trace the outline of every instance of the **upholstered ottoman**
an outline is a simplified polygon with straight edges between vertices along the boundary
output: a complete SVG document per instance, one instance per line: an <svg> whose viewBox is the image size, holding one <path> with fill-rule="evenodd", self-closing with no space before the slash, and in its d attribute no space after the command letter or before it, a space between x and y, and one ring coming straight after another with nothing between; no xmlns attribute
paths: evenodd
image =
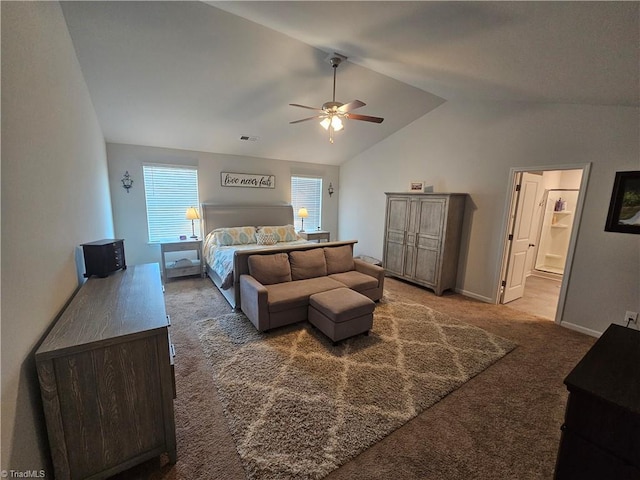
<svg viewBox="0 0 640 480"><path fill-rule="evenodd" d="M367 297L349 288L339 288L314 294L309 297L309 303L308 318L309 322L321 331L335 343L361 333L368 333L373 324L373 312L375 308L375 303Z"/></svg>

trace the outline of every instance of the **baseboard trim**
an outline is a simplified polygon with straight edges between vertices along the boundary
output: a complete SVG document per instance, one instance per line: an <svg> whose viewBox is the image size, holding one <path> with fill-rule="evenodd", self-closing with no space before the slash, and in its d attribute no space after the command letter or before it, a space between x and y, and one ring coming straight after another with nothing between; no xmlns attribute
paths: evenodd
<svg viewBox="0 0 640 480"><path fill-rule="evenodd" d="M461 289L454 289L455 292L468 297L487 303L496 303L491 298L480 295L477 294L472 292Z"/></svg>
<svg viewBox="0 0 640 480"><path fill-rule="evenodd" d="M603 332L600 332L590 329L568 322L564 322L560 321L560 326L588 335L594 337L599 338Z"/></svg>

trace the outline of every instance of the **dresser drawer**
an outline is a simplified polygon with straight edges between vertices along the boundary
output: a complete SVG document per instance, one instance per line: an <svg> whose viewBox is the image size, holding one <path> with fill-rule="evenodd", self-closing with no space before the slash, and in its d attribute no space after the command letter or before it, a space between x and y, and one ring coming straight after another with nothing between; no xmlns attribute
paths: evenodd
<svg viewBox="0 0 640 480"><path fill-rule="evenodd" d="M640 468L640 420L638 416L596 397L580 392L570 392L565 418L566 427L589 441L600 445L603 449L614 452L622 459Z"/></svg>
<svg viewBox="0 0 640 480"><path fill-rule="evenodd" d="M640 476L640 470L632 465L611 454L605 450L586 440L565 425L562 435L561 445L555 472L555 480L603 480L607 479L624 480L637 480Z"/></svg>

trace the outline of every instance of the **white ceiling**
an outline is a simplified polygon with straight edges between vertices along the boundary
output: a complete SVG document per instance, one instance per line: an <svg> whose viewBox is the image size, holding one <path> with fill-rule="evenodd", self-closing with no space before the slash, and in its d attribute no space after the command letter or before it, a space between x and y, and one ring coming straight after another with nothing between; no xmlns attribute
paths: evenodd
<svg viewBox="0 0 640 480"><path fill-rule="evenodd" d="M257 2L61 2L77 55L107 141L307 162L341 164L449 100L457 99L639 106L640 29L639 2ZM336 100L344 103L358 98L368 104L356 113L385 117L382 125L349 120L331 145L327 134L314 120L290 126L289 122L310 116L313 112L288 106L291 102L317 107L332 99L332 68L325 58L333 51L350 57L337 70ZM240 135L258 136L258 141L241 141Z"/></svg>

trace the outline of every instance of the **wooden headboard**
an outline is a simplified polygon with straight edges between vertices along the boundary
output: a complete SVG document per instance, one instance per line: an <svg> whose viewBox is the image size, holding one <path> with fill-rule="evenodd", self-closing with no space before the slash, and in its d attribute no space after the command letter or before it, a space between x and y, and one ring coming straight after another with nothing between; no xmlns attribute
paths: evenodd
<svg viewBox="0 0 640 480"><path fill-rule="evenodd" d="M260 205L208 204L202 204L203 224L204 237L215 228L230 227L255 226L265 225L269 226L293 224L294 220L293 213L293 208L290 204Z"/></svg>

